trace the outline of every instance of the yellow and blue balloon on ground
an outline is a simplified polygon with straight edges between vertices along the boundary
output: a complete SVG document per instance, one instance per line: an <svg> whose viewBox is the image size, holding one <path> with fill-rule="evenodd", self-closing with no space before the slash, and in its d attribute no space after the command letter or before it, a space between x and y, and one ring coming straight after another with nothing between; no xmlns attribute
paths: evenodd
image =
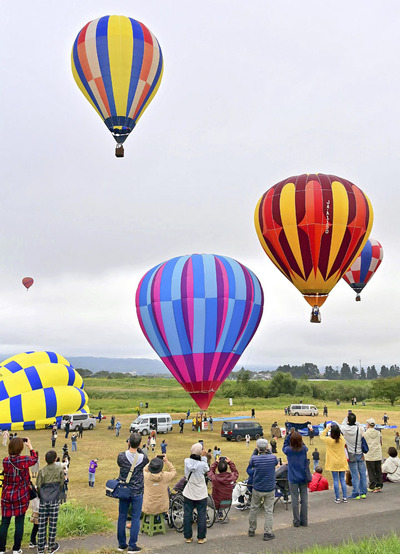
<svg viewBox="0 0 400 554"><path fill-rule="evenodd" d="M90 412L87 405L88 397L83 389L84 385L82 378L65 358L53 352L38 351L22 353L7 359L0 363L0 429L17 430L25 430L42 428L53 423L59 423L63 415L79 412Z"/></svg>

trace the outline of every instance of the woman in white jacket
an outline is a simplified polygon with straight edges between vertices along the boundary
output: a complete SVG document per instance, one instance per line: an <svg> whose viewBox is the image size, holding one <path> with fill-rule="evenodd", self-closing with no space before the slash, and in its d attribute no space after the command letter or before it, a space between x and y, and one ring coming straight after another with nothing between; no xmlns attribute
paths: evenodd
<svg viewBox="0 0 400 554"><path fill-rule="evenodd" d="M388 451L389 457L385 461L382 466L382 472L386 478L387 481L396 482L400 482L400 460L397 450L393 447L389 447Z"/></svg>
<svg viewBox="0 0 400 554"><path fill-rule="evenodd" d="M198 543L202 544L206 542L206 519L208 492L205 478L209 469L207 461L206 452L201 443L195 443L191 448L191 453L190 458L185 458L184 469L187 482L183 491L184 501L184 536L187 543L192 542L192 517L194 508L197 508L197 535Z"/></svg>

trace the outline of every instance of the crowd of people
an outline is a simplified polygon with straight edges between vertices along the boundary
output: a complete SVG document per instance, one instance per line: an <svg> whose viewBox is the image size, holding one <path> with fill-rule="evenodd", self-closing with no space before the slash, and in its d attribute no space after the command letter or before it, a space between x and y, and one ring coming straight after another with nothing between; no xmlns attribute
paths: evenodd
<svg viewBox="0 0 400 554"><path fill-rule="evenodd" d="M275 538L273 531L273 507L278 496L290 493L294 527L306 527L308 523L308 493L329 490L329 484L322 471L331 471L335 504L347 503L348 499L365 500L368 492L380 493L385 481L400 482L400 460L397 449L391 445L388 451L388 458L383 461L382 436L373 418L367 419L367 429L358 423L355 414L350 411L341 425L335 422L326 425L320 436L326 448L324 470L317 447L311 452L314 472L312 476L309 465L308 450L301 434L293 428L288 429L281 449L287 460L284 464L276 455L276 437L280 436L276 421L271 428L272 441L262 438L257 440L255 449L249 457L246 484L249 500L249 516L248 537L254 537L257 529L257 516L260 506L264 505L264 520L263 539L269 541ZM39 453L34 450L30 441L4 430L2 434L3 446L8 446L8 456L3 459L4 476L1 500L2 518L0 526L0 554L5 553L7 536L11 518L15 518L13 553L20 554L25 515L30 503L32 510L31 548L36 547L39 554L44 553L45 547L52 554L59 549L56 536L59 507L66 497L70 459L68 452L68 445L64 443L62 459L58 458L53 448L44 455L46 464L39 469ZM120 498L117 529L118 549L133 553L142 550L137 544L142 513L160 516L169 510L171 489L178 488L174 483L178 472L167 456L167 442L165 438L160 442L161 454L149 459L149 452L155 452L157 433L153 432L146 438L132 432L127 440L127 449L118 454L119 480L128 482L129 498ZM197 513L197 543L202 544L207 541L207 504L208 494L207 481L211 482L213 499L218 521L228 521L221 508L224 503L230 505L233 491L239 475L234 461L222 455L219 446L206 450L201 440L192 445L189 456L184 460L184 477L179 481L184 501L183 528L185 543L193 542L193 511ZM88 471L88 485L94 487L98 459L90 460ZM351 477L352 493L347 494L346 472ZM54 427L50 439L55 442L59 430ZM400 439L398 431L395 435L396 447ZM36 488L30 477L36 477ZM66 438L70 430L66 425ZM132 522L127 523L129 513ZM27 454L22 454L26 445Z"/></svg>

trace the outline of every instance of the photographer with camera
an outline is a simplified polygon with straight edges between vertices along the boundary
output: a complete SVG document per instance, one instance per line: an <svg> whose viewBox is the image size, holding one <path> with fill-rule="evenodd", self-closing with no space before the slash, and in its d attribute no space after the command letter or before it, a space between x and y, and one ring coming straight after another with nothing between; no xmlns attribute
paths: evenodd
<svg viewBox="0 0 400 554"><path fill-rule="evenodd" d="M167 458L166 454L156 456L143 470L144 480L144 486L143 505L142 509L143 513L157 515L168 511L169 507L169 497L168 486L171 481L175 478L177 473L172 463Z"/></svg>
<svg viewBox="0 0 400 554"><path fill-rule="evenodd" d="M215 507L218 511L218 520L223 518L222 512L219 511L220 503L223 500L232 500L232 493L239 475L239 473L233 461L226 457L221 456L218 462L215 461L211 466L208 476L211 480L212 484L212 497L214 501ZM215 472L218 468L218 473ZM228 466L230 470L228 473Z"/></svg>
<svg viewBox="0 0 400 554"><path fill-rule="evenodd" d="M205 477L209 469L207 461L207 453L202 444L199 442L192 445L190 457L185 459L184 466L184 472L187 481L183 491L184 501L184 536L187 543L193 542L192 533L192 517L194 508L197 508L198 519L197 520L197 535L198 543L202 544L207 541L206 536L207 529L206 524L206 516L208 492Z"/></svg>

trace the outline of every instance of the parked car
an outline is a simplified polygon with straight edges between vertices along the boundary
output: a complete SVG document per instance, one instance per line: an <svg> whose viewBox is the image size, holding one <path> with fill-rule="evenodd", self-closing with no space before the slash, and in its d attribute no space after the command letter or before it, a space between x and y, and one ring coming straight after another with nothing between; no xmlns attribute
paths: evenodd
<svg viewBox="0 0 400 554"><path fill-rule="evenodd" d="M169 413L154 413L152 414L143 414L137 417L132 423L130 427L130 432L137 432L143 435L146 435L150 433L150 431L154 429L158 433L166 433L172 431L172 419Z"/></svg>
<svg viewBox="0 0 400 554"><path fill-rule="evenodd" d="M250 435L251 439L258 439L263 437L263 429L261 425L253 420L249 421L224 421L222 424L221 433L221 437L227 439L228 441L235 440L239 442L245 438L246 434Z"/></svg>
<svg viewBox="0 0 400 554"><path fill-rule="evenodd" d="M87 429L92 430L96 425L97 419L94 415L86 413L77 413L73 414L68 414L63 416L61 423L61 428L63 429L65 428L65 424L69 419L70 423L70 431L77 431L81 422L83 426L83 429Z"/></svg>
<svg viewBox="0 0 400 554"><path fill-rule="evenodd" d="M288 415L299 416L317 416L318 414L318 410L315 405L303 404L293 404L289 406L289 411Z"/></svg>

